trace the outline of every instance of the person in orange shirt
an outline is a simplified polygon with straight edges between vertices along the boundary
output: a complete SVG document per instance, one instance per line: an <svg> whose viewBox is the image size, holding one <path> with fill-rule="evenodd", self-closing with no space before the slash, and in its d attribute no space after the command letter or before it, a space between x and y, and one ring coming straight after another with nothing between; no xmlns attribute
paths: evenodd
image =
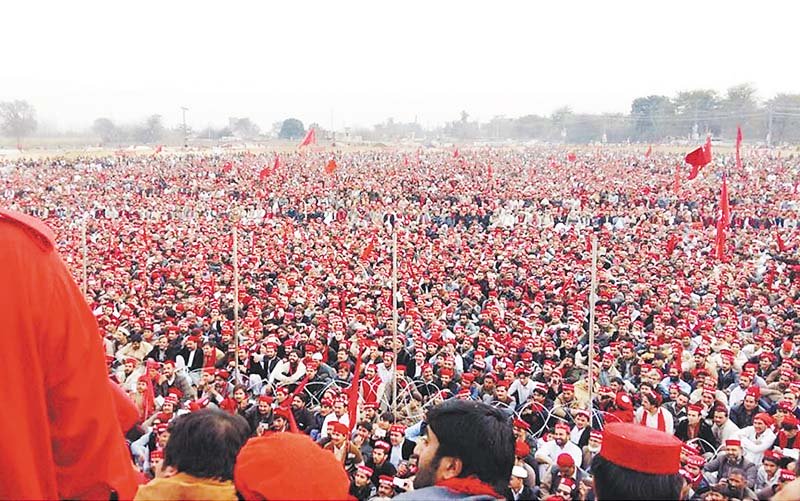
<svg viewBox="0 0 800 501"><path fill-rule="evenodd" d="M36 218L0 208L0 315L4 323L3 348L0 352L0 378L4 382L6 408L0 414L0 471L4 472L0 486L0 499L108 499L113 491L120 499L132 499L136 490L136 479L117 414L97 324L79 289L55 249L53 232Z"/></svg>

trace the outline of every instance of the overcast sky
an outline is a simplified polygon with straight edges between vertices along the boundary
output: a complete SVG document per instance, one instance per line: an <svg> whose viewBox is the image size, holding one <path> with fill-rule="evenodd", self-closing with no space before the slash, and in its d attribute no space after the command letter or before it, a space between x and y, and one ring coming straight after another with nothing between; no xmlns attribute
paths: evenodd
<svg viewBox="0 0 800 501"><path fill-rule="evenodd" d="M376 124L388 117L430 125L456 119L461 109L484 121L496 115L548 114L564 104L579 112L628 112L633 98L651 94L673 95L681 89L710 88L720 91L746 81L756 86L762 99L780 92L800 93L800 68L797 64L799 2L675 1L492 1L253 1L86 1L46 2L13 0L2 5L0 100L26 99L36 106L40 121L62 128L87 126L101 115L119 122L139 121L149 114L160 113L169 127L180 122L180 106L188 106L187 122L196 129L225 123L228 116L249 116L264 129L289 116L330 127L332 116L335 127Z"/></svg>

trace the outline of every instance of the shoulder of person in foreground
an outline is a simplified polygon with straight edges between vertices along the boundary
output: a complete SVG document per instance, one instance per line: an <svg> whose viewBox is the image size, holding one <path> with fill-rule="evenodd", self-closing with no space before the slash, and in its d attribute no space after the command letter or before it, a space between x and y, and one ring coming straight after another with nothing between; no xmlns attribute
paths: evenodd
<svg viewBox="0 0 800 501"><path fill-rule="evenodd" d="M488 495L469 495L461 493L439 486L430 486L404 493L394 497L393 500L404 501L444 500L452 500L456 499L470 501L487 501L497 499Z"/></svg>

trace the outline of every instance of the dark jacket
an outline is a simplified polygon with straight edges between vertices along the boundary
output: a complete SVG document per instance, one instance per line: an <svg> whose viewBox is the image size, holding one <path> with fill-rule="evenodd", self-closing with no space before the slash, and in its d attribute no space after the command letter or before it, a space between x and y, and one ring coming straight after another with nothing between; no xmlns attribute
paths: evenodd
<svg viewBox="0 0 800 501"><path fill-rule="evenodd" d="M711 428L706 422L701 420L699 426L699 430L696 438L699 438L698 443L701 447L703 453L715 452L716 448L719 446ZM687 419L677 424L675 431L675 436L685 442L689 439L688 432L689 424Z"/></svg>
<svg viewBox="0 0 800 501"><path fill-rule="evenodd" d="M533 501L537 499L536 495L534 493L531 488L527 486L523 486L523 488L518 498L515 498L519 501ZM513 501L515 499L512 493L510 488L507 488L504 493L505 499Z"/></svg>

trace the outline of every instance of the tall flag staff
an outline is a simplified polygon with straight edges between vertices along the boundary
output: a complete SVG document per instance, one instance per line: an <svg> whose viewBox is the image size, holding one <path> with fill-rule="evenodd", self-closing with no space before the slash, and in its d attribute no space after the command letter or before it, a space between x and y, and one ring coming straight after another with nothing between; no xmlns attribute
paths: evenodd
<svg viewBox="0 0 800 501"><path fill-rule="evenodd" d="M589 330L588 379L588 398L590 409L590 416L593 399L594 376L593 371L595 355L594 356L595 342L595 311L596 307L597 271L598 245L598 240L596 234L592 239L592 267L591 282L589 294L589 301L590 307Z"/></svg>
<svg viewBox="0 0 800 501"><path fill-rule="evenodd" d="M395 224L392 227L392 316L393 320L392 324L392 341L394 354L393 361L393 367L392 410L396 415L397 407L397 360L399 351L397 348L397 325L398 321L397 300L397 234Z"/></svg>

